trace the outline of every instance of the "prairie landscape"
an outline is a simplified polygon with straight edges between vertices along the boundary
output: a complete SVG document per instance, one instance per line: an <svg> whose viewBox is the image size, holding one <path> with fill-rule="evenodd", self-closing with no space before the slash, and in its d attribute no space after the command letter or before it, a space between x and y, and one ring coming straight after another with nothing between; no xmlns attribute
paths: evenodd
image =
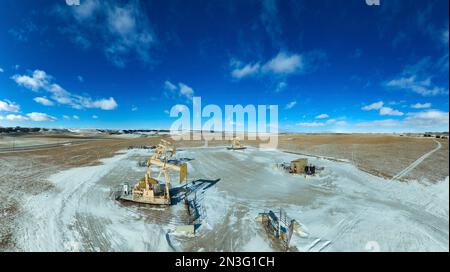
<svg viewBox="0 0 450 272"><path fill-rule="evenodd" d="M448 251L448 140L440 139L382 134L279 134L278 150L259 149L256 141L242 140L245 150L226 150L231 141L172 141L177 147L176 158L188 158L188 179L186 184L171 183L172 189L194 187L200 216L194 237L178 234L173 230L187 220L182 203L162 208L143 205L122 204L111 197L111 190L125 182L133 184L143 175L145 169L137 165L152 155L153 149L129 149L129 147L157 145L161 139L171 140L169 135L123 135L78 134L74 135L27 135L1 138L0 167L1 216L0 247L2 251L257 251L279 251L283 249L269 237L255 219L260 212L282 208L302 226L302 232L292 237L290 251L371 251L374 240L381 251ZM314 176L295 176L279 169L275 165L298 158L307 158L309 162L324 169ZM13 150L12 139L16 143Z"/></svg>

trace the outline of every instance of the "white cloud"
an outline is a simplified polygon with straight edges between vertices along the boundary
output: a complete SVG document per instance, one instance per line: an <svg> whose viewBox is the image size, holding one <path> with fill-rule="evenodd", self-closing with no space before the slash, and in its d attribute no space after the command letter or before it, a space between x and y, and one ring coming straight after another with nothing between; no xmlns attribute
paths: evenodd
<svg viewBox="0 0 450 272"><path fill-rule="evenodd" d="M384 102L382 101L378 101L380 102L376 102L369 105L363 106L361 109L365 111L378 110L379 110L379 114L385 116L385 115L392 116L402 116L405 114L401 112L390 107L388 107L384 106Z"/></svg>
<svg viewBox="0 0 450 272"><path fill-rule="evenodd" d="M348 124L343 118L334 119L330 119L324 122L300 122L295 125L312 129L315 131L330 131L353 132L383 132L387 133L398 132L417 132L434 131L438 132L443 131L448 131L449 121L449 113L443 111L430 109L432 110L427 110L405 114L403 118L397 119L399 118L384 119L369 121L356 122Z"/></svg>
<svg viewBox="0 0 450 272"><path fill-rule="evenodd" d="M295 73L300 72L304 69L303 56L298 54L292 54L285 52L279 52L275 57L269 60L262 65L261 66L260 62L244 64L240 61L232 60L229 65L234 69L231 72L231 76L234 78L239 79L250 76L263 75L287 75Z"/></svg>
<svg viewBox="0 0 450 272"><path fill-rule="evenodd" d="M231 73L232 77L238 79L246 77L251 75L255 75L259 73L260 71L260 64L258 63L254 63L256 64L247 64L244 66L239 68L235 68Z"/></svg>
<svg viewBox="0 0 450 272"><path fill-rule="evenodd" d="M40 70L35 70L32 74L31 76L25 75L20 75L16 74L11 78L18 84L34 91L38 91L39 89L46 88L44 87L48 85L48 80L51 80L51 77L47 75L44 71Z"/></svg>
<svg viewBox="0 0 450 272"><path fill-rule="evenodd" d="M448 46L449 44L449 30L447 27L447 29L442 31L441 38L442 41L444 45Z"/></svg>
<svg viewBox="0 0 450 272"><path fill-rule="evenodd" d="M39 122L46 121L50 121L52 122L57 120L58 119L54 117L44 113L33 112L25 115L26 116L22 115L10 114L3 118L9 121L18 121L16 122L31 121Z"/></svg>
<svg viewBox="0 0 450 272"><path fill-rule="evenodd" d="M142 6L140 1L133 1L119 2L92 0L85 0L80 7L74 8L63 5L56 9L57 14L66 21L67 25L60 28L62 33L68 35L73 42L86 48L93 46L102 50L108 59L116 65L120 67L124 67L130 59L135 58L142 62L149 63L151 62L150 54L153 47L156 43L156 36L151 27L149 19Z"/></svg>
<svg viewBox="0 0 450 272"><path fill-rule="evenodd" d="M380 126L383 127L395 127L400 125L402 123L398 120L391 119L387 119L383 120L378 120L372 121L355 123L357 127L362 127L371 128Z"/></svg>
<svg viewBox="0 0 450 272"><path fill-rule="evenodd" d="M413 75L409 77L403 77L396 79L390 80L392 81L387 82L386 86L394 88L410 90L423 96L434 96L444 94L448 94L448 90L442 87L434 86L432 83L430 78L423 80L417 80L417 76Z"/></svg>
<svg viewBox="0 0 450 272"><path fill-rule="evenodd" d="M301 122L297 123L298 126L309 127L321 127L325 125L325 123L321 122Z"/></svg>
<svg viewBox="0 0 450 272"><path fill-rule="evenodd" d="M422 109L429 108L433 105L430 103L415 103L417 104L412 104L410 107L414 109Z"/></svg>
<svg viewBox="0 0 450 272"><path fill-rule="evenodd" d="M80 119L79 116L75 115L73 115L72 118L76 120L79 120Z"/></svg>
<svg viewBox="0 0 450 272"><path fill-rule="evenodd" d="M292 109L297 103L297 101L292 101L288 103L287 103L285 107L285 109Z"/></svg>
<svg viewBox="0 0 450 272"><path fill-rule="evenodd" d="M415 113L408 113L408 115L404 120L406 124L422 127L431 127L440 126L447 127L447 131L448 131L449 119L449 114L450 113L437 110L426 110L428 111L424 111Z"/></svg>
<svg viewBox="0 0 450 272"><path fill-rule="evenodd" d="M98 108L104 110L112 110L116 108L118 106L114 98L111 97L107 99L103 99L92 101L89 99L88 99L83 102L83 106L87 108Z"/></svg>
<svg viewBox="0 0 450 272"><path fill-rule="evenodd" d="M165 81L164 84L164 88L167 90L171 91L175 91L177 88L177 86L169 81Z"/></svg>
<svg viewBox="0 0 450 272"><path fill-rule="evenodd" d="M326 126L328 127L333 125L335 127L339 127L344 126L348 123L344 120L343 119L345 118L341 118L337 119L330 119L323 122L300 122L296 124L297 126L308 127L322 127Z"/></svg>
<svg viewBox="0 0 450 272"><path fill-rule="evenodd" d="M35 70L31 76L27 75L14 75L12 78L18 85L36 91L44 91L51 94L51 98L60 104L71 106L71 107L76 109L95 108L106 110L113 110L118 106L113 97L99 99L95 100L88 96L83 96L72 93L66 90L58 84L53 82L53 78L45 72L40 70Z"/></svg>
<svg viewBox="0 0 450 272"><path fill-rule="evenodd" d="M52 122L57 120L58 119L54 117L44 113L34 112L30 113L28 113L27 116L29 120L38 122L45 121L50 121Z"/></svg>
<svg viewBox="0 0 450 272"><path fill-rule="evenodd" d="M335 124L337 126L343 126L347 125L347 122L343 120L339 120L341 121L336 121Z"/></svg>
<svg viewBox="0 0 450 272"><path fill-rule="evenodd" d="M362 110L368 111L373 110L378 110L382 108L384 104L384 102L382 101L378 101L380 102L376 102L369 105L367 105L363 107L362 106Z"/></svg>
<svg viewBox="0 0 450 272"><path fill-rule="evenodd" d="M194 90L190 87L182 83L179 83L179 89L180 95L185 97L189 99L190 100L192 100L194 94Z"/></svg>
<svg viewBox="0 0 450 272"><path fill-rule="evenodd" d="M84 78L81 76L77 76L78 81L80 82L84 82Z"/></svg>
<svg viewBox="0 0 450 272"><path fill-rule="evenodd" d="M382 107L379 112L380 115L397 116L403 116L404 114L404 113L389 107Z"/></svg>
<svg viewBox="0 0 450 272"><path fill-rule="evenodd" d="M275 91L276 93L277 91L277 93L282 91L287 87L287 83L283 81L278 83L276 88Z"/></svg>
<svg viewBox="0 0 450 272"><path fill-rule="evenodd" d="M412 65L406 65L400 75L393 79L385 83L385 87L396 89L406 90L425 96L432 96L448 94L448 88L438 86L432 82L432 78L443 76L448 77L448 47L446 46L447 50L444 52L444 56L434 60L431 56L424 57Z"/></svg>
<svg viewBox="0 0 450 272"><path fill-rule="evenodd" d="M262 71L268 73L266 72L277 74L290 74L298 71L303 68L302 56L295 54L290 55L284 52L280 52L277 56L262 66Z"/></svg>
<svg viewBox="0 0 450 272"><path fill-rule="evenodd" d="M43 30L42 28L38 28L30 19L22 19L20 23L16 24L13 28L9 29L8 33L18 41L23 42L24 42L28 41L29 37L32 33L44 31Z"/></svg>
<svg viewBox="0 0 450 272"><path fill-rule="evenodd" d="M0 111L16 112L14 113L16 113L20 111L20 106L14 102L12 102L8 100L0 100Z"/></svg>
<svg viewBox="0 0 450 272"><path fill-rule="evenodd" d="M449 113L437 110L427 110L420 112L412 113L408 113L406 118L402 120L392 119L377 120L373 121L361 122L355 124L356 127L361 127L366 129L366 131L396 131L401 132L416 131L414 132L422 131L448 131L449 119ZM389 128L389 130L381 129L383 128Z"/></svg>
<svg viewBox="0 0 450 272"><path fill-rule="evenodd" d="M36 102L41 104L45 106L53 106L54 104L53 102L45 97L35 97L33 100Z"/></svg>
<svg viewBox="0 0 450 272"><path fill-rule="evenodd" d="M136 106L132 106L131 111L138 111L138 107Z"/></svg>
<svg viewBox="0 0 450 272"><path fill-rule="evenodd" d="M94 15L94 13L98 11L101 7L99 1L93 0L88 0L83 2L83 4L79 6L75 9L73 9L74 16L79 20L81 21L89 18Z"/></svg>
<svg viewBox="0 0 450 272"><path fill-rule="evenodd" d="M109 26L112 31L113 32L117 33L122 36L127 34L133 32L136 26L136 18L134 17L133 10L121 7L113 7L115 8L111 11L113 16L109 16Z"/></svg>
<svg viewBox="0 0 450 272"><path fill-rule="evenodd" d="M70 120L71 118L71 117L67 115L63 115L63 118L67 120Z"/></svg>
<svg viewBox="0 0 450 272"><path fill-rule="evenodd" d="M277 1L273 0L258 1L261 2L261 10L260 19L263 26L271 40L272 44L276 47L280 47L282 43L281 38L282 30L279 18L279 13L277 5Z"/></svg>
<svg viewBox="0 0 450 272"><path fill-rule="evenodd" d="M192 100L195 92L194 91L191 87L183 83L179 82L178 86L174 84L169 81L165 81L164 84L164 89L166 90L165 95L168 97L173 97L174 95L179 97L183 97L189 100L190 101Z"/></svg>
<svg viewBox="0 0 450 272"><path fill-rule="evenodd" d="M11 121L17 121L21 122L22 121L26 121L30 119L26 117L21 115L10 114L6 116L5 119Z"/></svg>
<svg viewBox="0 0 450 272"><path fill-rule="evenodd" d="M314 118L319 119L324 119L329 118L329 115L327 114L322 114L318 115Z"/></svg>
<svg viewBox="0 0 450 272"><path fill-rule="evenodd" d="M0 73L3 73L4 71L4 69L0 67Z"/></svg>
<svg viewBox="0 0 450 272"><path fill-rule="evenodd" d="M93 120L94 119L98 119L98 116L96 115L92 115Z"/></svg>

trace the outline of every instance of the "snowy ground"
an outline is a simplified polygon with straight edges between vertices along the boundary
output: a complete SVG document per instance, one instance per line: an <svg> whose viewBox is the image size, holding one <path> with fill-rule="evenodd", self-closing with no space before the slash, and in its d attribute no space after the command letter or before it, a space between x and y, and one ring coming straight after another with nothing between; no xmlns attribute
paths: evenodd
<svg viewBox="0 0 450 272"><path fill-rule="evenodd" d="M349 163L310 158L310 162L318 166L322 166L326 169L315 177L292 176L276 168L275 163L292 160L299 156L276 151L264 151L252 148L241 151L230 151L222 147L212 148L186 148L177 153L177 158L188 158L188 179L202 185L196 192L202 220L195 238L172 235L175 226L186 223L186 212L182 203L167 208L141 207L120 204L110 198L110 189L124 182L133 183L143 175L144 168L137 167L137 161L142 160L149 155L148 151L132 150L103 161L103 165L70 169L51 176L50 181L55 184L55 189L36 196L31 196L24 205L24 213L18 226L19 249L43 251L196 251L266 251L279 250L255 220L258 213L272 209L284 208L289 216L302 224L308 234L306 237L294 236L292 243L299 251L363 251L370 250L393 251L449 251L449 178L434 185L414 181L408 182L392 182L360 171Z"/></svg>
<svg viewBox="0 0 450 272"><path fill-rule="evenodd" d="M11 148L16 147L33 146L49 144L55 144L59 143L70 142L69 140L65 139L56 138L36 137L32 137L28 138L24 137L12 137L2 136L4 137L0 137L0 148Z"/></svg>

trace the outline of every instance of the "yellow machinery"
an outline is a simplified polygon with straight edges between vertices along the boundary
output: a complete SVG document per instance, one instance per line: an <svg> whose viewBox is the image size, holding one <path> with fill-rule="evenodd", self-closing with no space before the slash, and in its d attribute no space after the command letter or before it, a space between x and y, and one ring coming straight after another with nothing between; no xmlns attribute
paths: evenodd
<svg viewBox="0 0 450 272"><path fill-rule="evenodd" d="M241 150L247 148L245 147L240 143L240 139L238 137L234 137L236 138L233 138L231 147L228 147L229 150Z"/></svg>
<svg viewBox="0 0 450 272"><path fill-rule="evenodd" d="M156 146L155 151L155 152L151 158L151 159L156 160L162 160L171 158L176 152L176 148L171 145L171 143L163 139L161 139L161 142Z"/></svg>
<svg viewBox="0 0 450 272"><path fill-rule="evenodd" d="M157 146L153 155L148 159L146 173L134 187L131 193L128 193L128 190L124 188L121 199L142 203L150 204L169 205L171 204L170 188L170 175L169 170L173 170L179 172L179 181L180 183L184 182L187 176L187 163L176 164L168 161L175 153L175 148L168 142L161 139L161 143ZM152 172L151 170L152 166L156 166L159 170L157 177L152 177ZM160 184L161 176L164 176L164 184Z"/></svg>
<svg viewBox="0 0 450 272"><path fill-rule="evenodd" d="M290 166L289 172L292 173L301 174L305 173L305 168L308 164L308 160L304 158L300 158L302 159L299 159L291 161Z"/></svg>
<svg viewBox="0 0 450 272"><path fill-rule="evenodd" d="M300 174L311 175L315 175L317 170L323 170L323 167L319 168L311 164L308 164L308 159L304 158L301 158L294 160L289 163L283 163L275 165L277 166L277 167L285 170L292 174Z"/></svg>

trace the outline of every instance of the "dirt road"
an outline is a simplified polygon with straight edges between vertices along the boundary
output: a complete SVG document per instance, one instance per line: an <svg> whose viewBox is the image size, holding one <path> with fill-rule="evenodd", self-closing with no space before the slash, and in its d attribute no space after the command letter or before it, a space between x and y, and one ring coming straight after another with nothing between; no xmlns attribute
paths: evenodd
<svg viewBox="0 0 450 272"><path fill-rule="evenodd" d="M437 143L437 147L423 155L407 167L392 178L391 181L398 180L402 178L402 177L406 175L415 168L426 159L432 155L435 152L442 148L442 144L438 141L436 140L432 140Z"/></svg>

